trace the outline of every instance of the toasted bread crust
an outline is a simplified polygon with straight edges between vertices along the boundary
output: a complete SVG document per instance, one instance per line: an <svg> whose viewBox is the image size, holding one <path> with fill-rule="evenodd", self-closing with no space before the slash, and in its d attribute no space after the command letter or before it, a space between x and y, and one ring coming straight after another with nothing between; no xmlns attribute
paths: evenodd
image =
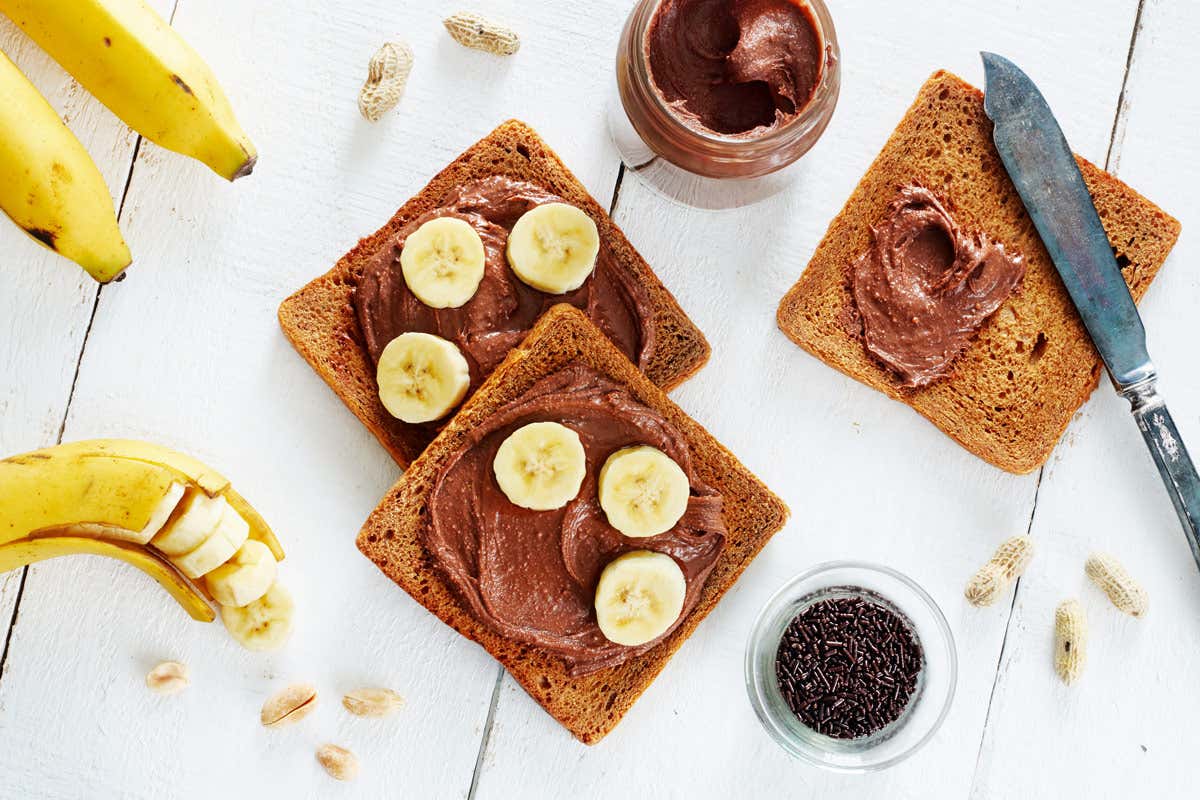
<svg viewBox="0 0 1200 800"><path fill-rule="evenodd" d="M677 407L577 310L564 304L548 310L519 348L514 349L382 500L358 534L358 548L416 600L461 634L483 645L542 706L580 740L590 745L607 735L775 532L782 528L789 513L787 507L706 430ZM470 430L497 409L519 397L537 381L571 363L584 363L628 389L634 397L665 416L688 440L698 477L722 493L729 538L703 589L699 602L673 633L655 648L618 666L572 678L559 656L500 636L479 623L455 597L420 543L420 532L427 523L428 499L441 466L463 446Z"/></svg>
<svg viewBox="0 0 1200 800"><path fill-rule="evenodd" d="M1027 473L1044 464L1073 416L1096 387L1103 368L1099 358L995 150L981 92L948 72L937 72L923 86L917 98L826 233L802 276L783 298L777 314L778 325L796 344L845 374L912 407L972 453L1011 473ZM965 228L983 231L1026 257L1027 271L1022 288L984 324L970 348L955 362L950 376L916 392L903 389L895 376L869 356L845 315L852 302L847 267L871 245L870 226L882 219L899 186L915 181L933 189ZM1180 223L1129 187L1085 160L1078 160L1134 298L1140 300L1179 236Z"/></svg>
<svg viewBox="0 0 1200 800"><path fill-rule="evenodd" d="M413 461L433 436L429 426L409 425L388 415L378 398L374 366L366 351L351 302L352 291L367 262L409 221L441 205L443 199L459 185L491 175L504 175L541 185L586 211L596 221L601 237L611 246L618 269L628 270L646 287L654 310L655 351L645 370L652 381L669 390L693 375L707 360L711 351L707 341L601 206L532 129L517 120L507 121L471 147L430 181L381 228L361 241L329 271L286 299L279 308L279 321L285 334L299 352L403 468Z"/></svg>

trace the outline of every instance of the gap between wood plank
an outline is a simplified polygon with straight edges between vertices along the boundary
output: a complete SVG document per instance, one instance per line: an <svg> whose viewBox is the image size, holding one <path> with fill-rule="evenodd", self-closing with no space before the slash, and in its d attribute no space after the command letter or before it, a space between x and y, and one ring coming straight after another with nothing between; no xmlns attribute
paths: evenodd
<svg viewBox="0 0 1200 800"><path fill-rule="evenodd" d="M98 284L96 289L88 321L78 355L62 418L57 433L54 444L61 444L80 372L82 362L98 308L100 296L105 284ZM22 570L17 594L6 632L3 650L0 653L0 682L3 678L5 665L10 651L11 642L30 569L27 564ZM132 180L143 137L138 134L131 154L125 179L117 209L117 220L121 220ZM167 24L173 23L180 0L175 0ZM124 273L115 280L123 280Z"/></svg>
<svg viewBox="0 0 1200 800"><path fill-rule="evenodd" d="M493 689L468 793L467 800L474 800L478 789L483 769L483 764L492 731L502 683L506 672L504 667L500 664ZM611 203L608 211L610 218L614 217L618 203L626 168L623 160L619 166L618 173L615 180Z"/></svg>
<svg viewBox="0 0 1200 800"><path fill-rule="evenodd" d="M1104 164L1104 170L1115 174L1119 166L1120 152L1127 115L1127 94L1128 82L1142 25L1145 0L1138 0L1123 76ZM999 682L1010 630L1022 581L1018 578L1016 582L994 675L984 722L981 733L969 796L974 798L979 774L979 770L996 691ZM1042 483L1046 469L1044 465L1039 470L1031 512L1026 535L1031 535Z"/></svg>

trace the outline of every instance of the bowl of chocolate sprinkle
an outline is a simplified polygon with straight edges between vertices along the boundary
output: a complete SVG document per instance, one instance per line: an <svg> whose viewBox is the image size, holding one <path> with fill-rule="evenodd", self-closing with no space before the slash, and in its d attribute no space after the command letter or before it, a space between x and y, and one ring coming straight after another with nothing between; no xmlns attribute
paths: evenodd
<svg viewBox="0 0 1200 800"><path fill-rule="evenodd" d="M933 736L950 709L957 677L957 658L951 630L934 600L911 579L885 566L859 562L830 562L818 565L792 579L766 604L754 627L747 647L745 668L747 687L754 710L768 733L791 755L833 770L863 772L887 768L912 754Z"/></svg>

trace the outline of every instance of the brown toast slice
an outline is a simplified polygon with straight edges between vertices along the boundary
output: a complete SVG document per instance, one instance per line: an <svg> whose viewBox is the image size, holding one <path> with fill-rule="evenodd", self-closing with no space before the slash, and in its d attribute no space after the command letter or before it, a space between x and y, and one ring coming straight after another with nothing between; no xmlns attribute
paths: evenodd
<svg viewBox="0 0 1200 800"><path fill-rule="evenodd" d="M783 298L777 316L780 329L798 345L845 374L913 408L972 453L1011 473L1029 473L1046 461L1073 416L1096 387L1103 367L1074 307L995 150L981 92L954 75L940 70L927 83L825 234L802 276ZM906 390L889 370L869 356L853 323L849 267L872 243L870 227L882 220L899 187L916 180L934 191L966 230L979 230L1025 256L1027 271L1021 288L982 327L971 346L954 363L951 375L920 390ZM1140 300L1180 234L1180 223L1112 175L1077 157L1133 298Z"/></svg>
<svg viewBox="0 0 1200 800"><path fill-rule="evenodd" d="M365 348L351 300L352 291L366 264L408 222L439 205L450 192L467 182L499 174L540 185L586 211L597 222L602 242L613 251L617 268L631 273L647 290L653 310L650 325L657 345L644 370L651 380L668 391L692 376L709 359L710 347L706 339L602 207L535 132L519 120L505 122L459 156L401 208L383 227L357 244L331 270L286 299L278 310L281 327L296 349L382 444L403 468L415 459L435 434L429 425L410 425L391 417L378 398L374 364Z"/></svg>
<svg viewBox="0 0 1200 800"><path fill-rule="evenodd" d="M782 528L789 513L786 506L708 432L667 398L663 390L650 381L578 310L562 303L546 312L519 348L514 349L386 495L364 525L358 537L358 548L412 597L460 633L483 646L555 718L580 740L592 745L612 729L775 532ZM455 596L434 567L420 540L432 486L442 466L461 446L471 428L499 408L521 396L539 380L573 363L584 364L628 388L634 397L665 416L687 439L698 478L722 493L728 538L694 608L669 637L652 649L619 665L578 677L570 677L562 659L540 648L502 637L480 624Z"/></svg>

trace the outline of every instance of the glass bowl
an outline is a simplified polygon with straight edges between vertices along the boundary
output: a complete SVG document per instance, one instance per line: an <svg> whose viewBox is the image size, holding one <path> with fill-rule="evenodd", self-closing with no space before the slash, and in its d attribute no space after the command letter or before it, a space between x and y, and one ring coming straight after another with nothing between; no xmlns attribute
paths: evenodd
<svg viewBox="0 0 1200 800"><path fill-rule="evenodd" d="M793 756L831 770L851 772L875 771L894 765L914 753L935 734L950 709L957 678L957 657L951 630L934 600L911 579L887 567L866 562L825 562L793 578L774 595L760 613L748 641L744 673L750 700L760 722L776 742ZM775 670L776 655L781 637L793 618L817 601L853 596L880 604L901 616L909 625L923 651L924 664L909 702L896 720L873 734L857 739L840 739L820 734L804 724L788 707L778 686Z"/></svg>

